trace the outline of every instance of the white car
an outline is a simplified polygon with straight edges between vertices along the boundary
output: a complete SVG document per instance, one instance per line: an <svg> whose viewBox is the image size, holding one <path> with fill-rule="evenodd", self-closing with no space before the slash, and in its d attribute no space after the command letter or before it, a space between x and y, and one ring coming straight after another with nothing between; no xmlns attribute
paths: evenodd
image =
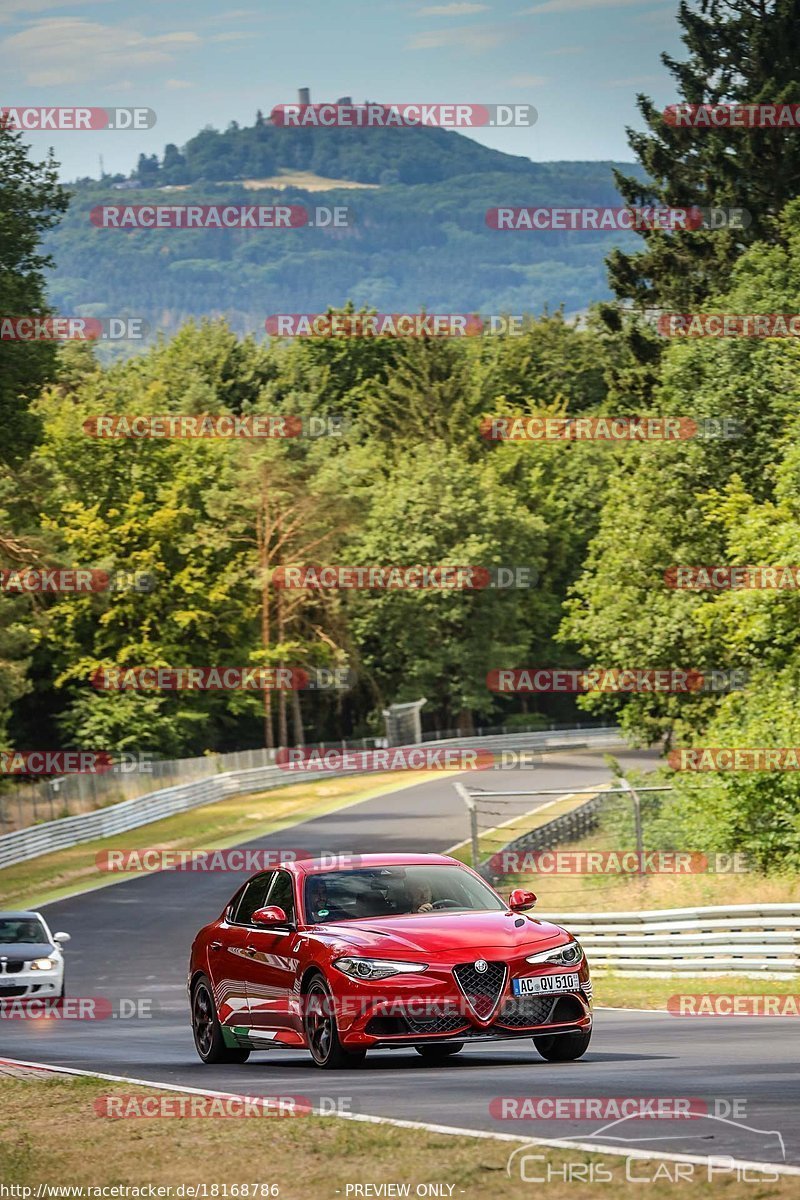
<svg viewBox="0 0 800 1200"><path fill-rule="evenodd" d="M57 998L64 997L64 960L60 945L70 940L70 935L62 932L52 934L42 915L34 911L0 912L0 1001L6 998L35 996Z"/></svg>

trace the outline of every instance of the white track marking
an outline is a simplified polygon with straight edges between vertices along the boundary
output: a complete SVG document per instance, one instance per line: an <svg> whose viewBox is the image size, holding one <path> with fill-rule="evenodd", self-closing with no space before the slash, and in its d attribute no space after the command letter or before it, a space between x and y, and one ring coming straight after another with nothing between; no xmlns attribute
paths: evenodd
<svg viewBox="0 0 800 1200"><path fill-rule="evenodd" d="M704 1165L719 1155L705 1156L682 1154L673 1154L586 1142L557 1139L534 1138L485 1130L479 1130L363 1114L337 1113L336 1118L364 1123L388 1125L400 1128L421 1130L445 1135L477 1138L572 1150L576 1149L613 1156L649 1160L692 1163ZM20 1060L3 1058L0 1065L32 1068L64 1075L82 1076L115 1082L130 1083L154 1089L228 1100L260 1100L259 1096L202 1089L130 1077ZM800 1167L754 1161L733 1159L725 1155L725 1159L733 1168L800 1177ZM312 1115L322 1115L312 1108Z"/></svg>

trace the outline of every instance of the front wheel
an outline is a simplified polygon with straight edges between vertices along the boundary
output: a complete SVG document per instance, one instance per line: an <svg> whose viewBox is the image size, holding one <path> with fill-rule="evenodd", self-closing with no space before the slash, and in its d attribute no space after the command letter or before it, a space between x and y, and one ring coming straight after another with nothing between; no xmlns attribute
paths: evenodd
<svg viewBox="0 0 800 1200"><path fill-rule="evenodd" d="M564 1034L534 1037L533 1041L536 1049L546 1060L553 1062L563 1062L576 1060L584 1054L589 1046L591 1038L591 1030L587 1030Z"/></svg>
<svg viewBox="0 0 800 1200"><path fill-rule="evenodd" d="M206 976L201 976L193 990L191 1010L193 1035L198 1054L204 1063L210 1064L223 1063L244 1063L249 1058L250 1050L245 1048L227 1046L224 1040L220 1023L217 1014L210 982Z"/></svg>
<svg viewBox="0 0 800 1200"><path fill-rule="evenodd" d="M316 1065L324 1069L337 1069L360 1066L366 1057L366 1050L349 1051L344 1048L339 1039L332 994L325 980L319 975L313 978L305 993L304 1027L307 1046Z"/></svg>
<svg viewBox="0 0 800 1200"><path fill-rule="evenodd" d="M438 1044L421 1044L414 1047L418 1054L426 1061L432 1063L439 1063L458 1053L463 1049L464 1043Z"/></svg>

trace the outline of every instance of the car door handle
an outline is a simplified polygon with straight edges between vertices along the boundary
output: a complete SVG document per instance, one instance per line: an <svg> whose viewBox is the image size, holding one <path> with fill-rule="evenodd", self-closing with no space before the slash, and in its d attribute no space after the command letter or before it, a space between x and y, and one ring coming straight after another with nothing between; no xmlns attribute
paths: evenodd
<svg viewBox="0 0 800 1200"><path fill-rule="evenodd" d="M219 950L223 947L221 941L214 940L210 944L210 950Z"/></svg>
<svg viewBox="0 0 800 1200"><path fill-rule="evenodd" d="M246 953L250 956L255 956L258 952L256 947L249 944L246 948Z"/></svg>

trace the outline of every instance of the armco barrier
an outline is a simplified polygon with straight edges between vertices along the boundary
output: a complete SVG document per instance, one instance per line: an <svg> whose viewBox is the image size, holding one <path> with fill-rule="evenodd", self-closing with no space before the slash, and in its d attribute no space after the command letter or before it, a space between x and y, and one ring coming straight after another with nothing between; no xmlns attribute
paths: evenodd
<svg viewBox="0 0 800 1200"><path fill-rule="evenodd" d="M85 842L113 836L187 810L235 796L287 785L321 780L318 771L287 771L275 766L219 774L160 790L87 813L46 822L0 836L0 868ZM504 749L573 749L606 744L619 737L616 729L603 727L442 740L435 745L482 748L500 751ZM354 771L325 772L326 778L359 773Z"/></svg>
<svg viewBox="0 0 800 1200"><path fill-rule="evenodd" d="M579 939L592 968L609 969L622 973L663 972L672 973L737 972L741 971L789 974L800 971L800 903L776 903L757 905L737 905L626 912L546 914L543 918L564 926Z"/></svg>

